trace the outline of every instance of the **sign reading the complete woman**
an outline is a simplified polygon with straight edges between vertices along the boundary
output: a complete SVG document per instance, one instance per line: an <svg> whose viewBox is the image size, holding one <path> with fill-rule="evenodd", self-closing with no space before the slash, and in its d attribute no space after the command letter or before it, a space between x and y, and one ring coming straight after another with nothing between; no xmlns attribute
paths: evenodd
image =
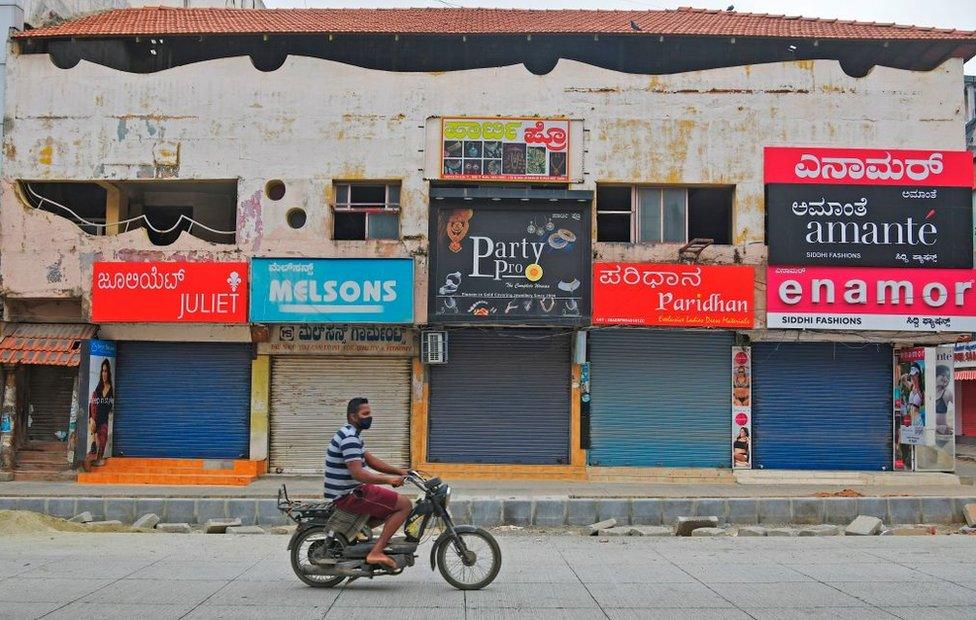
<svg viewBox="0 0 976 620"><path fill-rule="evenodd" d="M93 322L230 323L247 323L248 264L241 262L97 262L93 266L93 276L91 296L91 313Z"/></svg>

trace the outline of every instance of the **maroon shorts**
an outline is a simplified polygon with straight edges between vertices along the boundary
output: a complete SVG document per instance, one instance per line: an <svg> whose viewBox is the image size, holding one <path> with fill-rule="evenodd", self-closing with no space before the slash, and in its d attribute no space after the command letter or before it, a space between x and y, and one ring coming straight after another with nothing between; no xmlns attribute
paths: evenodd
<svg viewBox="0 0 976 620"><path fill-rule="evenodd" d="M385 520L395 512L399 498L399 494L391 489L372 484L363 484L335 502L335 506L343 511L356 514L367 515L374 518Z"/></svg>

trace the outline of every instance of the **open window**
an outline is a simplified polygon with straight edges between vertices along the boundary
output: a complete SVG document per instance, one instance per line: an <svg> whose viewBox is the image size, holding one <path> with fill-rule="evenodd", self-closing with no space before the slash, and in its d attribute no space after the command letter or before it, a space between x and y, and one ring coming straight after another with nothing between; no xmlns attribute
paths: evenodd
<svg viewBox="0 0 976 620"><path fill-rule="evenodd" d="M333 240L395 240L400 238L400 183L335 183L335 202L332 206L333 222Z"/></svg>
<svg viewBox="0 0 976 620"><path fill-rule="evenodd" d="M52 213L73 222L89 235L114 235L145 227L150 241L156 246L166 246L176 241L184 231L202 240L220 244L234 244L236 240L237 180L206 180L202 181L151 181L45 182L20 181L20 191L31 207Z"/></svg>
<svg viewBox="0 0 976 620"><path fill-rule="evenodd" d="M730 244L732 236L732 205L734 188L653 187L618 185L600 185L597 189L597 242L655 243L684 243L690 239L701 238L712 239L714 244Z"/></svg>

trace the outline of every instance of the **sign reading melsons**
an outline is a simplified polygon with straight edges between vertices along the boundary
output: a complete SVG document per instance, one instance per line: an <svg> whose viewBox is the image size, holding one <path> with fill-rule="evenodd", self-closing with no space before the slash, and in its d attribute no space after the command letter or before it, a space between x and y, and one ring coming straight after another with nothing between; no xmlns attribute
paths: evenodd
<svg viewBox="0 0 976 620"><path fill-rule="evenodd" d="M252 281L250 316L252 321L275 323L283 322L306 323L322 322L369 323L411 323L413 319L413 259L274 259L254 258L251 265Z"/></svg>
<svg viewBox="0 0 976 620"><path fill-rule="evenodd" d="M972 268L972 156L965 152L939 151L882 151L859 149L778 148L765 148L765 181L767 185L767 231L770 265L838 265L892 267Z"/></svg>

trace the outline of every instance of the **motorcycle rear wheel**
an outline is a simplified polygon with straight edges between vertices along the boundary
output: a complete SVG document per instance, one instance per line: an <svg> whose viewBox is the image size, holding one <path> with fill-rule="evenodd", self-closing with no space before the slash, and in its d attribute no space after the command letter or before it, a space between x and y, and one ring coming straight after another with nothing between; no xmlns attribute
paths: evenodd
<svg viewBox="0 0 976 620"><path fill-rule="evenodd" d="M500 547L492 535L483 529L478 528L473 530L458 532L458 536L462 539L472 555L467 562L458 553L451 541L445 541L437 550L437 565L442 577L451 585L460 590L479 590L490 584L499 573L502 560Z"/></svg>
<svg viewBox="0 0 976 620"><path fill-rule="evenodd" d="M336 576L309 574L308 570L315 566L308 557L313 544L323 544L327 537L326 532L320 528L312 528L303 533L295 540L290 553L291 565L296 576L304 583L312 587L329 588L337 586L344 580L346 576Z"/></svg>

